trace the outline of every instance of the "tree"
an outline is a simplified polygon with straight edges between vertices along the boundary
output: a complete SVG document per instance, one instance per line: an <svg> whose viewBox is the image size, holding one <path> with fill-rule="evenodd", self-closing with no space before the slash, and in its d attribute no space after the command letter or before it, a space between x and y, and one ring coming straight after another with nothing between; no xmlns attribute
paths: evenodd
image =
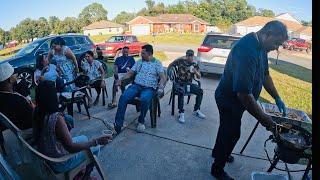
<svg viewBox="0 0 320 180"><path fill-rule="evenodd" d="M0 28L0 44L5 44L5 38L6 34L4 30Z"/></svg>
<svg viewBox="0 0 320 180"><path fill-rule="evenodd" d="M84 8L79 15L78 19L82 26L86 26L94 22L96 22L102 20L107 20L107 13L108 13L106 9L104 9L102 5L98 3L92 3Z"/></svg>
<svg viewBox="0 0 320 180"><path fill-rule="evenodd" d="M275 13L271 10L261 8L259 9L258 10L258 15L266 17L274 17L275 15Z"/></svg>
<svg viewBox="0 0 320 180"><path fill-rule="evenodd" d="M155 4L156 3L152 0L146 0L145 2L147 6L147 8L149 11L153 9Z"/></svg>
<svg viewBox="0 0 320 180"><path fill-rule="evenodd" d="M58 32L58 34L67 33L77 33L81 32L81 28L82 29L80 25L78 20L74 17L66 17L64 20L59 23Z"/></svg>
<svg viewBox="0 0 320 180"><path fill-rule="evenodd" d="M307 26L313 27L312 26L312 21L308 21L310 22L306 21L303 20L301 21L302 25Z"/></svg>
<svg viewBox="0 0 320 180"><path fill-rule="evenodd" d="M50 33L56 34L61 30L57 29L59 28L60 21L61 22L59 18L55 16L50 16L48 20L49 27L51 31Z"/></svg>
<svg viewBox="0 0 320 180"><path fill-rule="evenodd" d="M115 22L120 24L124 24L129 21L135 18L136 16L136 14L134 13L130 13L123 11L119 13L113 20Z"/></svg>
<svg viewBox="0 0 320 180"><path fill-rule="evenodd" d="M36 36L39 37L37 38L42 37L49 35L51 31L49 24L46 18L42 17L41 16L37 22L36 20L36 31L37 29Z"/></svg>

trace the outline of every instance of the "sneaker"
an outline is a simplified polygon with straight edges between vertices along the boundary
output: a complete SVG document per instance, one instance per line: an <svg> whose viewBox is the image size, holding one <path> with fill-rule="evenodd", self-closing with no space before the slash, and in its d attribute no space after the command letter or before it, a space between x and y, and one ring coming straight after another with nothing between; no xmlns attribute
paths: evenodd
<svg viewBox="0 0 320 180"><path fill-rule="evenodd" d="M141 123L138 123L137 128L136 130L138 131L136 132L143 133L145 129L145 125Z"/></svg>
<svg viewBox="0 0 320 180"><path fill-rule="evenodd" d="M179 113L179 117L178 121L181 123L185 123L184 114L185 113Z"/></svg>
<svg viewBox="0 0 320 180"><path fill-rule="evenodd" d="M199 118L204 119L207 117L199 110L195 111L192 113Z"/></svg>
<svg viewBox="0 0 320 180"><path fill-rule="evenodd" d="M212 163L211 171L211 175L215 177L216 179L221 180L233 180L235 179L231 177L221 168L215 167L214 163L213 165Z"/></svg>

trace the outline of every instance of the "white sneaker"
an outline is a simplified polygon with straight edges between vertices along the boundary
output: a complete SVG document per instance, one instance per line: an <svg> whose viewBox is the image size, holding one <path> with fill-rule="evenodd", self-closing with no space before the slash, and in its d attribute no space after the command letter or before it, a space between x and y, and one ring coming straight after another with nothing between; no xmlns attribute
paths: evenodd
<svg viewBox="0 0 320 180"><path fill-rule="evenodd" d="M202 119L205 119L207 117L199 110L195 111L194 110L193 115L194 115Z"/></svg>
<svg viewBox="0 0 320 180"><path fill-rule="evenodd" d="M145 129L145 125L141 123L138 123L137 128L136 130L138 131L136 132L143 133Z"/></svg>
<svg viewBox="0 0 320 180"><path fill-rule="evenodd" d="M179 113L179 117L178 121L181 123L185 123L184 114L185 113Z"/></svg>

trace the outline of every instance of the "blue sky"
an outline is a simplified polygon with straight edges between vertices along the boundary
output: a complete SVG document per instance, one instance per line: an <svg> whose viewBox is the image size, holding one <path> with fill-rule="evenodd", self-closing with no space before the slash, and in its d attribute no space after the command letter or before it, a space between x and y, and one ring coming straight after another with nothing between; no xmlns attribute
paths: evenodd
<svg viewBox="0 0 320 180"><path fill-rule="evenodd" d="M108 12L108 19L114 18L119 12L123 11L132 12L136 12L145 6L145 0L98 0L94 1L90 0L40 0L5 0L1 2L0 19L0 28L6 30L10 30L10 28L15 26L22 20L28 17L33 19L37 19L40 17L58 16L61 20L68 16L77 17L81 10L86 6L94 2L101 3ZM249 4L253 5L257 8L264 8L273 10L277 14L285 12L289 12L299 19L308 21L312 19L312 0L247 0ZM174 4L180 1L178 0L155 0L156 3L161 2L168 4Z"/></svg>

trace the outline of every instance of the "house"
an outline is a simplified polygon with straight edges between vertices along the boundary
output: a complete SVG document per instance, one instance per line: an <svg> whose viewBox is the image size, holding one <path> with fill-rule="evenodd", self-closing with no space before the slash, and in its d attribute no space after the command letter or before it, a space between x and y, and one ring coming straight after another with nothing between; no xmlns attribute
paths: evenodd
<svg viewBox="0 0 320 180"><path fill-rule="evenodd" d="M230 32L232 34L236 34L243 35L247 34L251 32L256 32L259 30L267 23L274 20L278 20L282 22L287 26L289 38L295 37L296 35L300 33L297 31L301 31L304 30L305 26L304 26L295 18L288 13L283 13L273 18L273 17L254 16L242 21L235 24L231 27ZM309 32L308 34L311 36Z"/></svg>
<svg viewBox="0 0 320 180"><path fill-rule="evenodd" d="M156 17L150 16L138 16L132 20L127 23L129 25L129 29L132 33L134 35L145 35L169 32L178 32L183 33L187 32L200 33L205 33L208 25L210 24L207 22L190 14L161 14L163 15L155 16Z"/></svg>
<svg viewBox="0 0 320 180"><path fill-rule="evenodd" d="M304 39L308 41L312 41L312 27L306 26L304 26L302 27L296 31L294 32L293 33L292 37Z"/></svg>
<svg viewBox="0 0 320 180"><path fill-rule="evenodd" d="M96 22L95 22L83 28L84 34L89 36L93 35L97 35L114 34L119 34L123 33L124 29L124 26L110 21L104 20Z"/></svg>

